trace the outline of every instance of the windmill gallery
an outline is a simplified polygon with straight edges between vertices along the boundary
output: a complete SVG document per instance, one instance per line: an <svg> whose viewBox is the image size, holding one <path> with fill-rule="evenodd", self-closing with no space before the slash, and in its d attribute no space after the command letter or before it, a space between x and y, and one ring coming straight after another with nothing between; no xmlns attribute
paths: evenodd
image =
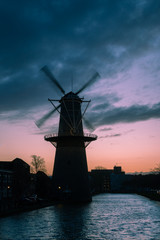
<svg viewBox="0 0 160 240"><path fill-rule="evenodd" d="M52 111L46 114L39 120L36 123L38 127L41 127L44 123L53 113L57 111L60 115L58 134L50 134L45 136L44 139L52 143L56 149L53 173L52 180L52 196L54 200L60 200L71 202L88 202L92 200L89 186L88 171L86 155L85 149L91 141L97 140L97 136L92 134L85 134L83 131L83 125L82 120L90 101L85 101L77 95L80 93L96 80L99 75L97 72L92 76L92 78L75 93L71 92L65 94L65 91L50 71L46 65L41 69L45 74L64 95L60 100L48 99L54 107ZM88 104L82 114L81 105L84 102ZM57 106L53 103L57 101L61 104Z"/></svg>

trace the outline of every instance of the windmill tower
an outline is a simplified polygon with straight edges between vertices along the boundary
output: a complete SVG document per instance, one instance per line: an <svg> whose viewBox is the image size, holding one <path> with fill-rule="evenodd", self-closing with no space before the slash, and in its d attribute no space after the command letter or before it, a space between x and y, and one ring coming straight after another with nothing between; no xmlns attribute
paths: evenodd
<svg viewBox="0 0 160 240"><path fill-rule="evenodd" d="M100 75L96 72L91 79L78 91L76 93L70 92L66 94L62 87L60 85L49 70L47 66L46 66L41 69L53 82L64 95L60 100L48 99L50 101L54 108L52 111L47 114L37 122L37 126L41 126L47 118L48 119L56 110L60 114L59 127L58 134L51 134L44 136L44 140L51 142L56 149L55 159L54 163L53 176L52 178L53 182L53 199L58 200L73 202L87 202L91 201L91 196L89 184L88 173L87 161L86 156L86 152L85 148L89 145L90 142L96 140L98 136L91 134L84 134L83 129L82 119L89 105L90 101L85 101L77 95L80 93L96 79ZM81 106L84 101L87 105L83 113L81 111ZM57 100L60 104L56 107L54 103Z"/></svg>

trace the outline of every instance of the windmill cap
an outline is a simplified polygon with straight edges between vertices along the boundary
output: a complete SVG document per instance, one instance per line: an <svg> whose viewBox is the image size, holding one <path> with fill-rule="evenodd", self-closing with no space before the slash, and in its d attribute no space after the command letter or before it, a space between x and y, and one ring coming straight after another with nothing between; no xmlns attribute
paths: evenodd
<svg viewBox="0 0 160 240"><path fill-rule="evenodd" d="M81 101L81 97L80 99L79 96L71 91L72 92L70 92L63 96L61 100L68 100L75 99Z"/></svg>

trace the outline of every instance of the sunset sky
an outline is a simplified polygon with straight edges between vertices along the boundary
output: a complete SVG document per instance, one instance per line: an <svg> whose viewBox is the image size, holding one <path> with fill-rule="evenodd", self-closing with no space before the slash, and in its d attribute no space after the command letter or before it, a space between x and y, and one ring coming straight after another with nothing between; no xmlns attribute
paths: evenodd
<svg viewBox="0 0 160 240"><path fill-rule="evenodd" d="M34 122L54 107L48 102L48 98L60 99L62 95L40 70L44 65L48 66L67 93L72 90L77 91L97 70L101 77L94 83L79 95L87 100L92 100L86 113L86 119L91 122L95 129L93 133L98 135L98 140L90 144L86 150L89 171L99 165L109 169L116 165L121 165L125 172L147 172L154 168L160 161L160 0L84 0L35 0L29 1L19 0L13 1L8 0L0 2L0 122L0 161L10 161L17 157L21 158L29 164L31 160L31 155L35 154L45 158L48 174L52 173L55 152L55 148L49 143L44 141L44 135L50 133L56 133L58 128L58 113L54 114L40 130ZM90 132L86 128L84 132Z"/></svg>

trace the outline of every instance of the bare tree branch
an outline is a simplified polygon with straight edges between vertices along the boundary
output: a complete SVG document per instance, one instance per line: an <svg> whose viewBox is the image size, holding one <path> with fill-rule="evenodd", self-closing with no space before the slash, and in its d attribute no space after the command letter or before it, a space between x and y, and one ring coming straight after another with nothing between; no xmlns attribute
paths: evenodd
<svg viewBox="0 0 160 240"><path fill-rule="evenodd" d="M37 173L39 171L43 171L45 174L47 171L45 166L45 162L44 158L39 157L41 156L34 155L31 155L32 160L31 163L31 172L33 173Z"/></svg>

